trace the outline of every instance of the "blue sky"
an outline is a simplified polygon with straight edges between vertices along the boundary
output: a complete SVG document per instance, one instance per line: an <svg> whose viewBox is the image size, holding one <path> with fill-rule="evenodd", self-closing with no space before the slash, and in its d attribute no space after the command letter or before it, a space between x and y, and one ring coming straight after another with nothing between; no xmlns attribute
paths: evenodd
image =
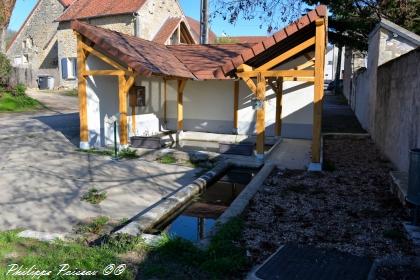
<svg viewBox="0 0 420 280"><path fill-rule="evenodd" d="M225 21L221 18L215 18L211 24L211 28L219 35L225 33L230 36L249 35L266 35L266 29L259 29L259 21L249 21L239 20L236 25L232 25ZM17 0L16 6L14 11L12 17L9 28L13 30L18 30L35 5L38 0ZM199 19L200 5L200 0L179 0L184 10L185 14L194 18Z"/></svg>

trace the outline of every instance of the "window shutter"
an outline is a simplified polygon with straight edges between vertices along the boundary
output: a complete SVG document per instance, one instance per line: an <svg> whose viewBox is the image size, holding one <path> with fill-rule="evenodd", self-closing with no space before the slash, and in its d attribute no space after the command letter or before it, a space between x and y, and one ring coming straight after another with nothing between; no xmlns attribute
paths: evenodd
<svg viewBox="0 0 420 280"><path fill-rule="evenodd" d="M68 62L67 58L62 58L61 60L61 64L62 78L66 80L67 78L68 80Z"/></svg>

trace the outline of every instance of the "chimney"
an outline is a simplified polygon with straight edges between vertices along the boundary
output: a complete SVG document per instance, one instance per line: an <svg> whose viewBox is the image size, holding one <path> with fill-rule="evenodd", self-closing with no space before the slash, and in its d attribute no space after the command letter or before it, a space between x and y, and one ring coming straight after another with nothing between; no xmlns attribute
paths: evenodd
<svg viewBox="0 0 420 280"><path fill-rule="evenodd" d="M208 44L208 30L209 32L208 24L209 20L208 15L208 0L201 0L201 4L200 23L200 44Z"/></svg>

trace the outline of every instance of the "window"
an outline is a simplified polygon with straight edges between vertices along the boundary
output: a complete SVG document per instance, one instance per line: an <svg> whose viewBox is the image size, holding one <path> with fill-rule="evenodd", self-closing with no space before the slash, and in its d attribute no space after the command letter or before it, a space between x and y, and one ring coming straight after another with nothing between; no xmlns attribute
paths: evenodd
<svg viewBox="0 0 420 280"><path fill-rule="evenodd" d="M62 78L66 80L72 80L76 79L77 73L77 62L76 58L72 57L70 58L62 58L61 61L61 70Z"/></svg>
<svg viewBox="0 0 420 280"><path fill-rule="evenodd" d="M129 103L130 107L142 107L146 106L146 100L145 91L145 87L143 86L133 86L130 90L129 99Z"/></svg>
<svg viewBox="0 0 420 280"><path fill-rule="evenodd" d="M28 64L29 62L29 55L28 54L24 54L22 57L22 64Z"/></svg>

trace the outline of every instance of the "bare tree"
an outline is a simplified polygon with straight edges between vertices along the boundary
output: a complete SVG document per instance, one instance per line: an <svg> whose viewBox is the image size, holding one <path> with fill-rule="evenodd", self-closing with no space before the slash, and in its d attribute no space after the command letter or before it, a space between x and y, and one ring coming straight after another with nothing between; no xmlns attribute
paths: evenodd
<svg viewBox="0 0 420 280"><path fill-rule="evenodd" d="M16 3L16 0L0 0L0 52L5 53L6 51L6 39L7 29L9 25L11 16Z"/></svg>

